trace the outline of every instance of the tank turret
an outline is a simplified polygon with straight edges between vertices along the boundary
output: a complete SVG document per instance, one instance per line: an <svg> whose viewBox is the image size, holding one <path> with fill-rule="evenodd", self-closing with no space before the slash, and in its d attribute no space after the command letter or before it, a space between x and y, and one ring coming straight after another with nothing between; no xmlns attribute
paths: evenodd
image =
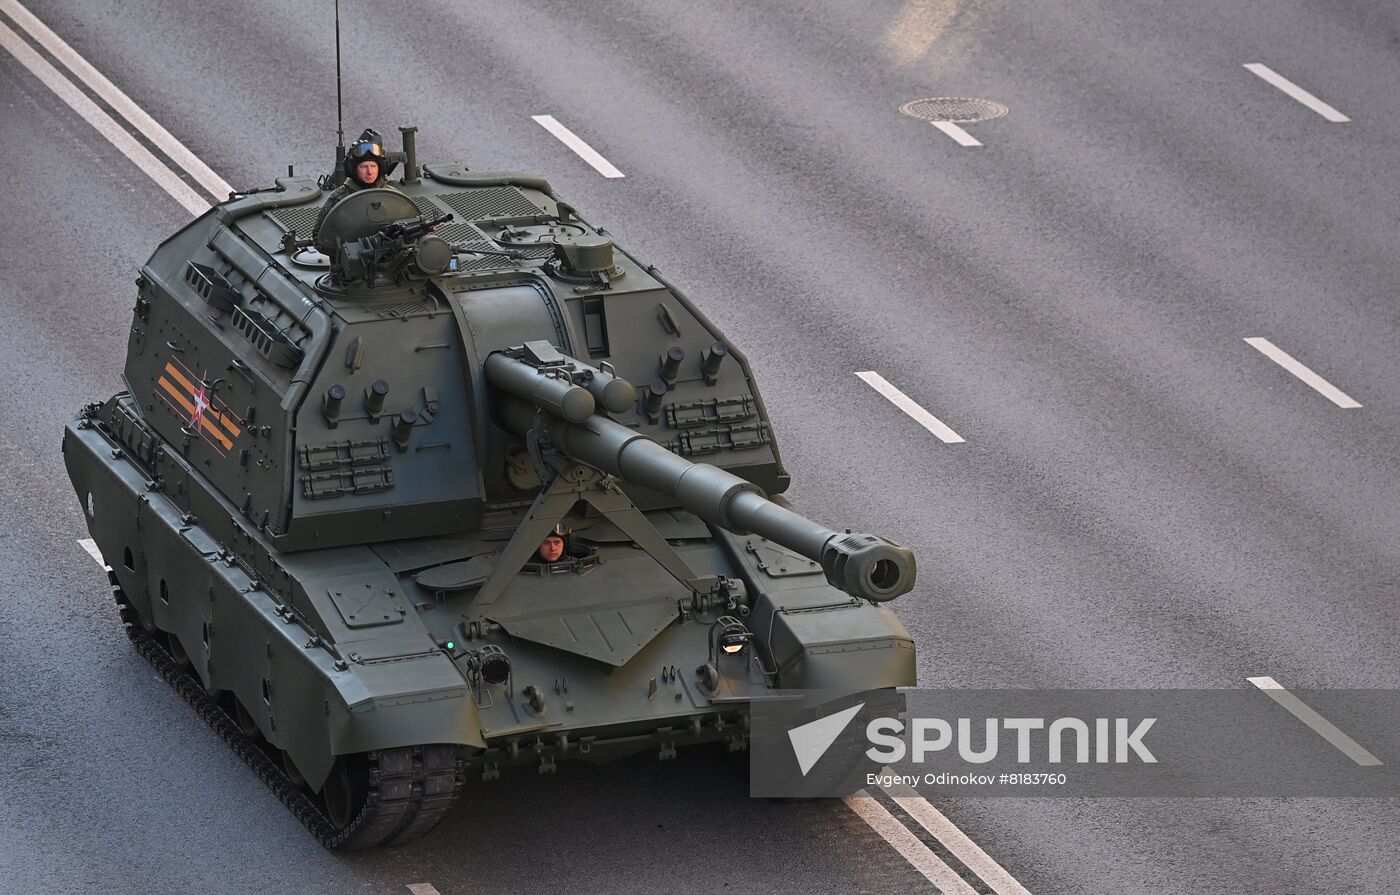
<svg viewBox="0 0 1400 895"><path fill-rule="evenodd" d="M64 433L65 462L128 630L139 649L328 848L365 848L423 836L445 815L468 779L493 780L517 764L549 772L566 759L602 760L642 751L673 758L679 747L713 743L745 750L749 703L784 688L886 689L915 683L914 643L887 604L916 585L913 554L883 538L820 526L782 501L790 479L747 358L682 291L555 195L547 180L512 172L476 172L459 163L419 163L411 144L394 187L356 190L333 203L313 179L292 176L214 207L162 243L140 271L121 393L84 409Z"/></svg>

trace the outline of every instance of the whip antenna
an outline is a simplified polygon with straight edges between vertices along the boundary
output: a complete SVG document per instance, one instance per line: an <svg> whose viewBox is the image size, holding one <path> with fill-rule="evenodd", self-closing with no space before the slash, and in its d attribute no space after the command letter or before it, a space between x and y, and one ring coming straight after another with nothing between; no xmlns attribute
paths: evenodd
<svg viewBox="0 0 1400 895"><path fill-rule="evenodd" d="M337 166L344 160L345 150L343 135L343 115L340 36L339 0L335 0L335 32L337 91Z"/></svg>

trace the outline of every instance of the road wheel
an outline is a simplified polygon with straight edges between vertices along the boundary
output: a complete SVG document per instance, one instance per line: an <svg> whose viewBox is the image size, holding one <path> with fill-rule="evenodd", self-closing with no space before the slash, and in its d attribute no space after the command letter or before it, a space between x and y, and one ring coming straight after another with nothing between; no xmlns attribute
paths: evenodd
<svg viewBox="0 0 1400 895"><path fill-rule="evenodd" d="M167 632L165 636L168 653L181 670L188 672L193 668L190 657L176 634Z"/></svg>
<svg viewBox="0 0 1400 895"><path fill-rule="evenodd" d="M305 779L297 767L290 754L286 750L281 750L281 757L283 768L290 782L295 786L300 788L304 788L306 783Z"/></svg>
<svg viewBox="0 0 1400 895"><path fill-rule="evenodd" d="M367 792L366 764L362 756L339 756L322 789L322 795L328 820L339 830L344 830L353 822L363 806Z"/></svg>
<svg viewBox="0 0 1400 895"><path fill-rule="evenodd" d="M233 698L234 718L240 730L251 739L259 742L262 738L260 730L253 716L247 710L236 694Z"/></svg>

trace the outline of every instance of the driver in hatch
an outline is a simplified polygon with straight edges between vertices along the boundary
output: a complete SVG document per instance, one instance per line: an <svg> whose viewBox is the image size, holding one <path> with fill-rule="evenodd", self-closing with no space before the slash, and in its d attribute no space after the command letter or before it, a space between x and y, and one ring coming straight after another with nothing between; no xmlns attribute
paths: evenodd
<svg viewBox="0 0 1400 895"><path fill-rule="evenodd" d="M551 563L560 561L566 554L566 540L568 533L561 522L544 540L537 550L534 558L536 562Z"/></svg>
<svg viewBox="0 0 1400 895"><path fill-rule="evenodd" d="M357 191L367 189L395 189L387 180L396 163L390 160L385 153L380 135L372 129L366 129L347 151L342 164L346 179L332 192L322 207L313 232L313 237L318 237L321 227L329 212L340 200Z"/></svg>

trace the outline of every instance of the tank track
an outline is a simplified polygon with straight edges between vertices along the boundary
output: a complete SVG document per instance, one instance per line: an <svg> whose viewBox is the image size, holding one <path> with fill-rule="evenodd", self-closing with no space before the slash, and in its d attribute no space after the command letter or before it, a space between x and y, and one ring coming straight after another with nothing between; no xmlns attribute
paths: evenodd
<svg viewBox="0 0 1400 895"><path fill-rule="evenodd" d="M363 807L344 829L337 828L319 807L258 742L244 734L236 722L193 675L180 667L163 645L144 628L138 614L125 595L113 573L109 572L113 595L128 636L137 651L157 671L312 834L325 849L358 850L410 842L433 829L453 805L465 782L465 758L462 747L440 743L368 752L367 794Z"/></svg>

